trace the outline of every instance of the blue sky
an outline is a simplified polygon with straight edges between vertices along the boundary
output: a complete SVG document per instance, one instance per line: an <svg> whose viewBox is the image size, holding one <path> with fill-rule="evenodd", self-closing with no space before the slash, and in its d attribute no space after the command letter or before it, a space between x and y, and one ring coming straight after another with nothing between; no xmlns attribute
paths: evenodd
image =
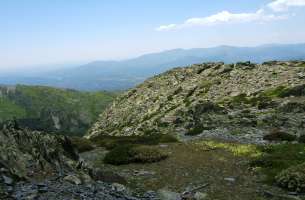
<svg viewBox="0 0 305 200"><path fill-rule="evenodd" d="M292 43L305 42L305 0L210 0L153 0L149 1L139 0L56 0L49 1L37 0L0 0L0 70L4 70L42 64L51 64L78 63L96 60L121 59L133 57L146 53L176 48L185 48L208 47L220 45L253 46L268 43Z"/></svg>

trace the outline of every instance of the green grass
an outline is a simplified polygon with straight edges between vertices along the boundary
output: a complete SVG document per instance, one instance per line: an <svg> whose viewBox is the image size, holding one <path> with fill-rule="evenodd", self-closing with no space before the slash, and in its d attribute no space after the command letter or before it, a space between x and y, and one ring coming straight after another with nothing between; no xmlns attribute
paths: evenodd
<svg viewBox="0 0 305 200"><path fill-rule="evenodd" d="M249 96L249 97L245 94L244 93L237 96L233 97L229 101L229 103L234 106L235 105L242 105L244 104L258 107L259 108L263 108L267 107L270 103L272 99L268 96L263 95L253 96Z"/></svg>
<svg viewBox="0 0 305 200"><path fill-rule="evenodd" d="M291 87L283 86L279 86L275 88L264 91L261 95L267 97L273 98L277 97L284 98L282 97L297 96L304 96L305 94L305 85L297 85L299 86Z"/></svg>
<svg viewBox="0 0 305 200"><path fill-rule="evenodd" d="M199 149L206 150L213 149L217 149L217 148L226 150L232 153L233 155L238 156L243 156L252 158L256 158L261 156L261 150L255 145L249 144L245 144L231 143L214 141L210 140L211 141L200 141L195 143Z"/></svg>
<svg viewBox="0 0 305 200"><path fill-rule="evenodd" d="M258 167L259 170L266 175L266 182L271 184L275 183L275 179L276 175L277 175L284 170L288 169L288 168L305 162L305 144L278 144L276 145L271 145L266 147L262 147L261 150L262 154L251 162L251 166L256 167Z"/></svg>
<svg viewBox="0 0 305 200"><path fill-rule="evenodd" d="M0 122L3 121L1 122L8 120L13 119L11 118L17 117L21 118L26 116L26 110L22 107L16 104L5 97L0 97Z"/></svg>

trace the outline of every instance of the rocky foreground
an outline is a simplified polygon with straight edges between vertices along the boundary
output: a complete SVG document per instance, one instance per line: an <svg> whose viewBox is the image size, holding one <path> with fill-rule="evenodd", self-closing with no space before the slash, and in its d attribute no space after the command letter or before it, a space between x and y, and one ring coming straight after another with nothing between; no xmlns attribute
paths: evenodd
<svg viewBox="0 0 305 200"><path fill-rule="evenodd" d="M50 200L54 199L58 200L65 199L99 199L112 200L121 199L119 200L136 199L126 195L120 187L120 185L108 184L98 180L98 177L93 175L97 172L90 168L80 159L71 142L67 137L50 135L44 133L18 129L19 128L12 123L0 132L0 199L34 200Z"/></svg>
<svg viewBox="0 0 305 200"><path fill-rule="evenodd" d="M113 103L101 116L86 136L88 138L93 138L100 135L112 135L116 136L141 135L160 133L167 133L182 136L188 136L201 135L207 137L215 137L242 142L263 143L266 135L280 132L284 132L297 138L304 136L305 120L304 116L305 108L305 61L280 62L274 61L261 64L255 64L248 62L232 64L216 63L205 63L174 69L149 79L142 84L120 96Z"/></svg>

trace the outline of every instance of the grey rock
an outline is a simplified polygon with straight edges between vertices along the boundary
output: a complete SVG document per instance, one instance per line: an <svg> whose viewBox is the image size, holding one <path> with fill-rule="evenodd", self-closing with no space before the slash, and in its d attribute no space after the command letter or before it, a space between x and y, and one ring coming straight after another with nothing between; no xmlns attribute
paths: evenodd
<svg viewBox="0 0 305 200"><path fill-rule="evenodd" d="M73 175L67 175L69 176L65 176L63 180L67 181L73 184L78 185L82 184L82 182L77 176Z"/></svg>
<svg viewBox="0 0 305 200"><path fill-rule="evenodd" d="M198 192L197 191L194 195L194 199L197 200L206 200L208 196L206 193Z"/></svg>
<svg viewBox="0 0 305 200"><path fill-rule="evenodd" d="M181 200L181 197L179 193L174 192L162 189L163 190L158 190L158 195L160 199L161 200Z"/></svg>
<svg viewBox="0 0 305 200"><path fill-rule="evenodd" d="M225 181L233 183L237 180L236 179L232 177L228 177L223 179L225 180Z"/></svg>
<svg viewBox="0 0 305 200"><path fill-rule="evenodd" d="M4 181L5 184L8 185L12 185L14 181L13 180L13 179L7 176L3 175L2 176L2 177Z"/></svg>

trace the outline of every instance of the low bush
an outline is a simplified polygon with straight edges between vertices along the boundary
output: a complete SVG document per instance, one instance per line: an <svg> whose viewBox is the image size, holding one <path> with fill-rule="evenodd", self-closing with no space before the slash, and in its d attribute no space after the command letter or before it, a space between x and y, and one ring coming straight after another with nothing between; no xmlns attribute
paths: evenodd
<svg viewBox="0 0 305 200"><path fill-rule="evenodd" d="M275 177L276 181L277 184L281 187L286 189L290 191L299 192L304 192L305 190L305 163L300 164L295 166L293 166L281 172Z"/></svg>
<svg viewBox="0 0 305 200"><path fill-rule="evenodd" d="M167 158L169 156L168 155L161 151L155 146L149 146L129 145L122 145L124 146L120 146L113 149L108 153L106 155L104 159L104 162L108 164L116 165L120 165L132 163L148 163L157 162Z"/></svg>
<svg viewBox="0 0 305 200"><path fill-rule="evenodd" d="M193 136L201 134L205 129L203 126L204 125L196 125L196 126L190 129L186 134L186 135L191 136Z"/></svg>
<svg viewBox="0 0 305 200"><path fill-rule="evenodd" d="M129 145L156 145L162 143L171 143L179 141L174 136L167 134L148 134L150 135L140 136L99 136L92 139L91 141L95 144L99 146L104 147L109 150L113 149L120 146Z"/></svg>
<svg viewBox="0 0 305 200"><path fill-rule="evenodd" d="M305 144L292 144L286 143L288 144L278 144L265 146L260 148L261 156L255 158L250 164L253 167L259 167L266 176L266 182L270 184L276 183L278 178L276 178L282 171L294 166L301 164L305 162Z"/></svg>
<svg viewBox="0 0 305 200"><path fill-rule="evenodd" d="M80 153L93 150L94 148L94 147L91 141L87 139L79 137L71 137L70 139L72 143L72 144L78 151Z"/></svg>
<svg viewBox="0 0 305 200"><path fill-rule="evenodd" d="M296 140L296 136L294 135L292 135L280 130L281 129L275 129L271 130L269 134L265 135L263 138L264 140L273 141L294 141Z"/></svg>
<svg viewBox="0 0 305 200"><path fill-rule="evenodd" d="M300 143L303 143L304 145L305 141L305 135L301 135L298 139L299 144Z"/></svg>
<svg viewBox="0 0 305 200"><path fill-rule="evenodd" d="M131 149L132 160L133 162L144 163L148 163L157 162L162 160L168 157L168 155L158 149L154 146L137 146Z"/></svg>

